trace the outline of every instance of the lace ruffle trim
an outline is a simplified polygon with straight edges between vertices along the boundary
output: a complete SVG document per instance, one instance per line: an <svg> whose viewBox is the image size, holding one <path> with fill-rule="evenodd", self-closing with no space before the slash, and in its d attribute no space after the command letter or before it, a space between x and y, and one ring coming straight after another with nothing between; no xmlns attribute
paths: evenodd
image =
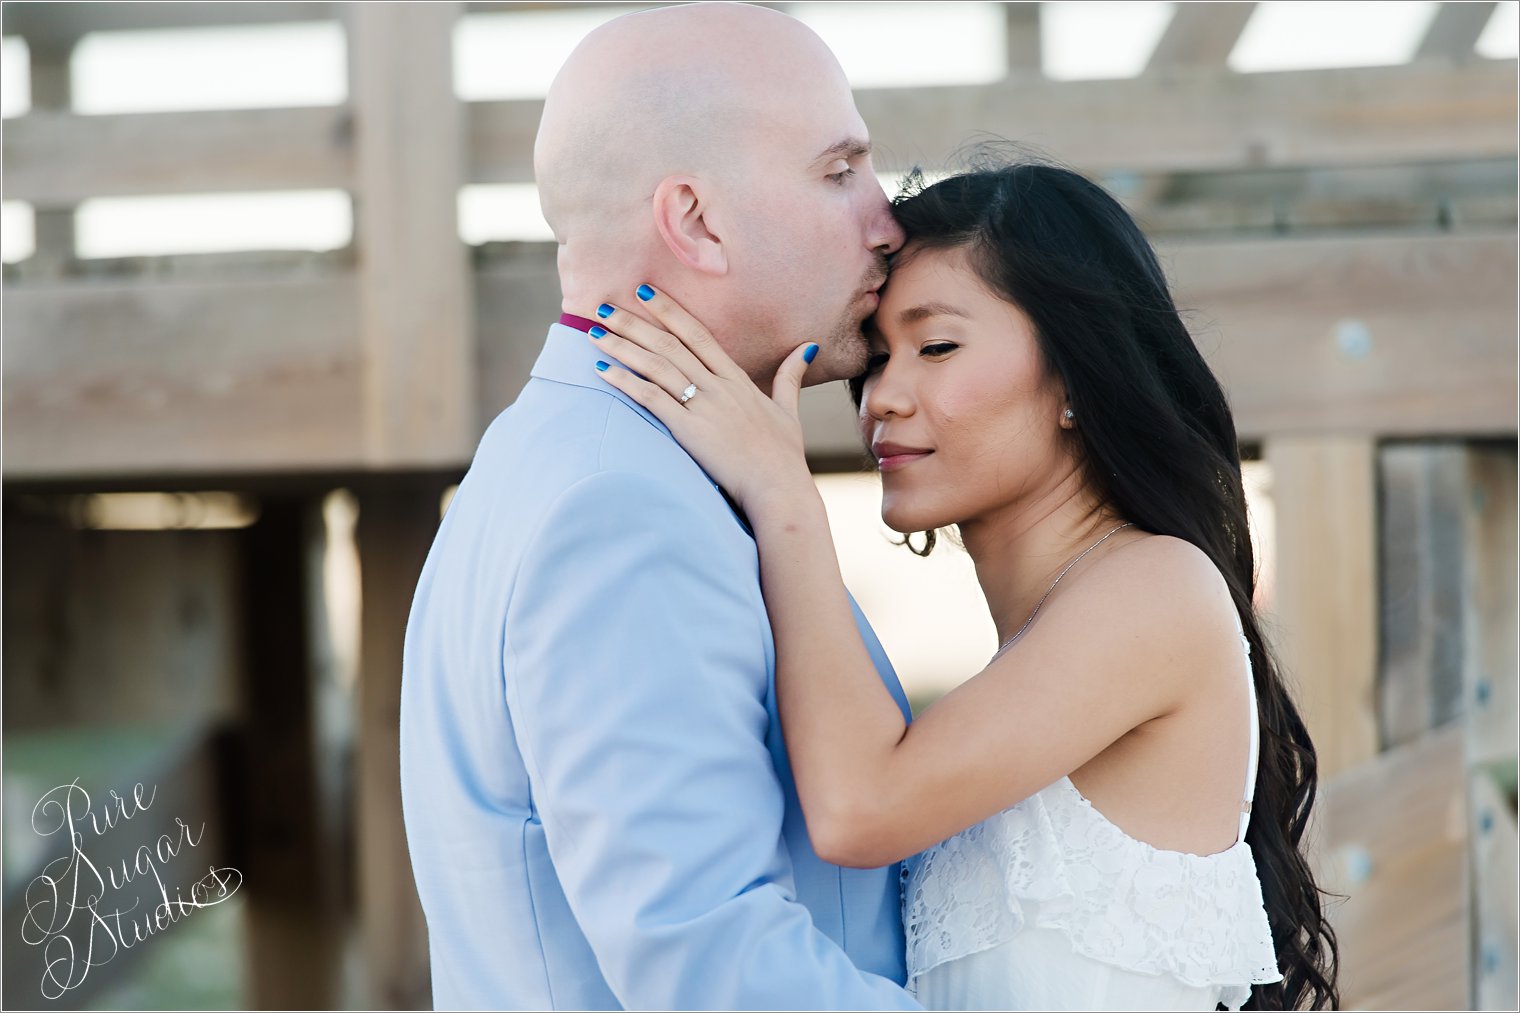
<svg viewBox="0 0 1520 1013"><path fill-rule="evenodd" d="M1105 963L1138 972L1171 975L1191 986L1221 985L1225 1002L1234 1009L1248 997L1250 984L1281 980L1252 854L1244 841L1219 854L1204 856L1161 850L1130 837L1095 810L1065 777L1036 795L915 857L904 870L904 913L909 981L949 960L985 950L1011 939L1026 922L1026 905L1033 909L1034 924L1063 932L1076 952Z"/></svg>

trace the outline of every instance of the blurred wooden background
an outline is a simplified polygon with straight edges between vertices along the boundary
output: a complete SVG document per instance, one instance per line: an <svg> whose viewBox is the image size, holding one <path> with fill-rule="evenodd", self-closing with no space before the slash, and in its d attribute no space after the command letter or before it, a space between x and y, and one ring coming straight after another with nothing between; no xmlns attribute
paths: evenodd
<svg viewBox="0 0 1520 1013"><path fill-rule="evenodd" d="M460 101L453 86L452 32L462 13L560 4L5 4L3 28L30 46L32 110L4 124L4 196L35 206L36 253L4 271L4 725L8 776L21 744L121 722L160 722L164 729L105 765L161 773L166 793L211 822L219 854L246 875L245 1004L252 1008L427 1007L426 936L401 829L396 753L401 630L444 492L460 477L483 427L519 390L559 307L553 243L462 243L456 197L466 183L529 182L539 100ZM1516 60L1478 59L1472 49L1495 4L1443 2L1414 60L1402 66L1239 74L1224 65L1255 4L1181 4L1144 72L1132 80L1052 81L1040 72L1040 3L1006 5L1009 76L997 84L857 91L884 172L936 168L978 132L1031 143L1107 183L1155 238L1204 351L1228 388L1246 452L1267 462L1276 527L1275 630L1319 746L1324 784L1315 851L1327 883L1349 899L1336 907L1347 1006L1500 1009L1516 1007ZM349 101L333 107L81 115L70 109L69 53L86 32L336 19L348 35ZM74 209L89 197L298 189L336 187L353 194L354 241L336 253L258 252L102 259L75 256ZM348 683L332 662L322 591L333 510L355 512L362 609L357 676ZM803 399L816 471L856 471L865 465L847 402L833 385ZM41 955L18 943L18 887L37 871L7 851L5 1005L34 1003ZM97 514L130 492L172 493L173 516L152 532L116 530ZM120 957L63 1003L86 1004L134 961Z"/></svg>

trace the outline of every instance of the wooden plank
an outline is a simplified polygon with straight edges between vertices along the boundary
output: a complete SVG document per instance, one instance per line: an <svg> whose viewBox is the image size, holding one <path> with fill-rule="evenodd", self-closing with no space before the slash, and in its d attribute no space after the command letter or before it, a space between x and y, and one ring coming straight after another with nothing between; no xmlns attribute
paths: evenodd
<svg viewBox="0 0 1520 1013"><path fill-rule="evenodd" d="M1270 467L1277 540L1275 614L1269 628L1318 754L1322 779L1353 768L1377 756L1378 742L1374 701L1377 658L1376 500L1375 451L1372 439L1359 436L1279 436L1266 441L1265 456Z"/></svg>
<svg viewBox="0 0 1520 1013"><path fill-rule="evenodd" d="M320 2L235 2L201 3L141 2L131 3L97 2L72 3L15 2L5 4L4 25L6 33L22 36L33 46L39 44L70 45L90 32L149 31L182 28L222 27L330 19L333 15L333 4Z"/></svg>
<svg viewBox="0 0 1520 1013"><path fill-rule="evenodd" d="M6 140L3 153L7 198L23 200L40 207L72 206L89 197L329 188L346 189L355 185L352 143L352 117L347 107L285 108L90 115L40 111L5 120Z"/></svg>
<svg viewBox="0 0 1520 1013"><path fill-rule="evenodd" d="M1238 75L1207 68L1178 68L1166 74L1118 81L1006 82L991 85L857 91L857 107L872 131L878 169L889 172L918 163L937 170L972 136L990 134L1034 146L1086 172L1193 170L1254 166L1334 165L1420 161L1435 157L1498 157L1515 152L1516 87L1513 60L1453 67L1435 62L1401 67Z"/></svg>
<svg viewBox="0 0 1520 1013"><path fill-rule="evenodd" d="M1469 927L1467 813L1461 725L1452 725L1322 783L1313 833L1317 846L1312 856L1321 888L1345 895L1347 900L1326 905L1339 939L1343 1009L1470 1009L1468 977Z"/></svg>
<svg viewBox="0 0 1520 1013"><path fill-rule="evenodd" d="M236 644L238 630L237 535L227 531L97 531L74 528L48 504L35 504L8 491L4 518L3 647L5 729L20 732L93 725L175 722L185 726L208 725L233 713L239 662Z"/></svg>
<svg viewBox="0 0 1520 1013"><path fill-rule="evenodd" d="M1520 720L1520 665L1517 661L1517 473L1515 444L1474 445L1465 455L1466 528L1463 543L1467 560L1464 575L1468 600L1464 615L1468 650L1463 671L1468 707L1465 723L1472 828L1473 896L1476 934L1472 957L1475 1009L1513 1009L1517 1001L1517 858L1515 797L1517 724Z"/></svg>
<svg viewBox="0 0 1520 1013"><path fill-rule="evenodd" d="M1453 61L1469 60L1475 57L1475 46L1498 5L1494 2L1442 2L1415 54L1415 60L1435 59Z"/></svg>
<svg viewBox="0 0 1520 1013"><path fill-rule="evenodd" d="M1418 740L1429 730L1459 718L1470 696L1463 685L1466 656L1477 645L1467 642L1468 571L1474 565L1464 535L1471 507L1465 446L1453 442L1386 445L1379 450L1379 558L1381 663L1378 678L1379 741L1384 749Z"/></svg>
<svg viewBox="0 0 1520 1013"><path fill-rule="evenodd" d="M358 300L352 277L334 274L309 278L282 276L235 281L91 282L9 288L3 307L4 339L5 477L153 473L169 476L207 470L286 470L354 466L361 460L360 355L356 321Z"/></svg>
<svg viewBox="0 0 1520 1013"><path fill-rule="evenodd" d="M351 100L355 116L356 214L365 459L370 465L390 467L468 458L477 435L474 369L474 323L468 250L459 235L456 198L463 181L463 114L453 88L452 34L461 9L458 3L354 5L344 10L351 52Z"/></svg>
<svg viewBox="0 0 1520 1013"><path fill-rule="evenodd" d="M335 17L337 4L322 2L243 2L228 0L212 3L157 2L85 2L81 3L21 2L5 3L5 33L20 35L30 43L49 42L56 44L72 43L87 33L113 31L156 31L189 28L227 27L325 20ZM464 5L470 13L563 9L583 6L572 2L509 2L472 2ZM633 7L648 7L656 4L632 4Z"/></svg>
<svg viewBox="0 0 1520 1013"><path fill-rule="evenodd" d="M1516 183L1514 158L1470 162L1323 168L1240 170L1202 173L1128 174L1113 180L1101 176L1154 240L1182 241L1206 238L1198 233L1235 233L1221 238L1278 237L1285 234L1389 228L1461 230L1497 226L1512 230L1516 221Z"/></svg>
<svg viewBox="0 0 1520 1013"><path fill-rule="evenodd" d="M246 660L242 690L242 719L237 729L240 867L248 882L247 917L249 1009L337 1009L342 933L340 917L342 866L335 841L324 832L313 700L313 651L307 558L321 521L317 503L312 498L266 498L260 505L260 520L242 533Z"/></svg>
<svg viewBox="0 0 1520 1013"><path fill-rule="evenodd" d="M1516 252L1513 232L1399 239L1376 236L1162 244L1159 250L1202 351L1227 389L1242 439L1292 432L1333 432L1419 435L1513 433L1516 418L1514 314L1516 295Z"/></svg>
<svg viewBox="0 0 1520 1013"><path fill-rule="evenodd" d="M72 87L70 70L71 46L58 46L43 43L30 47L28 68L31 108L39 110L67 111L70 107ZM43 269L55 268L73 259L76 249L76 225L73 207L34 207L33 224L33 254L27 259Z"/></svg>
<svg viewBox="0 0 1520 1013"><path fill-rule="evenodd" d="M358 700L358 749L356 766L358 877L358 919L367 995L360 997L359 1006L382 1009L418 1009L430 1006L431 992L427 926L418 895L400 814L399 726L402 667L402 638L417 581L440 520L444 482L425 480L402 486L377 487L360 493L357 538L362 578L361 655Z"/></svg>
<svg viewBox="0 0 1520 1013"><path fill-rule="evenodd" d="M1516 62L1499 60L1453 66L1436 61L1400 67L1338 69L1242 75L1206 68L1181 68L1134 80L1057 82L1022 75L994 85L859 90L856 103L873 133L879 170L896 173L917 163L936 170L973 135L994 134L1037 146L1086 171L1196 171L1258 167L1330 166L1514 157L1516 137ZM7 198L64 206L92 196L355 186L346 107L326 108L76 116L36 113L7 120L4 165ZM543 108L538 99L469 103L464 113L467 144L464 178L473 183L532 182L532 145Z"/></svg>
<svg viewBox="0 0 1520 1013"><path fill-rule="evenodd" d="M1517 539L1516 446L1512 443L1473 446L1466 454L1467 528L1463 545L1470 564L1466 569L1465 641L1470 645L1463 674L1469 708L1470 744L1469 762L1477 767L1508 763L1513 771L1520 730L1520 664L1517 660Z"/></svg>
<svg viewBox="0 0 1520 1013"><path fill-rule="evenodd" d="M1005 27L1007 38L1007 70L1010 77L1039 77L1043 72L1041 30L1042 4L1034 2L1004 3Z"/></svg>
<svg viewBox="0 0 1520 1013"><path fill-rule="evenodd" d="M1226 3L1218 2L1179 4L1146 65L1145 74L1151 74L1181 66L1210 66L1222 68L1255 10L1255 2Z"/></svg>
<svg viewBox="0 0 1520 1013"><path fill-rule="evenodd" d="M1513 156L1480 160L1328 167L1287 167L1166 174L1167 186L1159 204L1172 203L1182 205L1211 202L1231 202L1243 204L1288 205L1309 201L1342 202L1389 200L1453 201L1474 196L1514 196L1517 180L1516 160ZM1142 205L1139 210L1148 211L1153 205Z"/></svg>
<svg viewBox="0 0 1520 1013"><path fill-rule="evenodd" d="M1509 1010L1517 1008L1517 877L1518 864L1516 814L1511 803L1486 771L1476 770L1470 774L1470 831L1472 838L1472 869L1471 900L1474 911L1475 932L1473 955L1473 982L1474 1010Z"/></svg>

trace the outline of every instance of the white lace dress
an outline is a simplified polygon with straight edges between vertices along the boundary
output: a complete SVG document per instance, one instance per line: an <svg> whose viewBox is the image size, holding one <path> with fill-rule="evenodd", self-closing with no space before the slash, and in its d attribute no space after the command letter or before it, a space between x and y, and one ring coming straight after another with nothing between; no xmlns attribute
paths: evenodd
<svg viewBox="0 0 1520 1013"><path fill-rule="evenodd" d="M1244 840L1257 767L1256 701L1253 687L1249 773L1236 844L1208 857L1158 849L1130 837L1100 814L1065 777L1021 802L911 859L904 867L904 911L909 989L928 1009L1069 1010L1213 1010L1220 1001L1235 1010L1249 997L1250 985L1281 980L1252 854ZM1243 637L1248 683L1251 677L1248 641Z"/></svg>

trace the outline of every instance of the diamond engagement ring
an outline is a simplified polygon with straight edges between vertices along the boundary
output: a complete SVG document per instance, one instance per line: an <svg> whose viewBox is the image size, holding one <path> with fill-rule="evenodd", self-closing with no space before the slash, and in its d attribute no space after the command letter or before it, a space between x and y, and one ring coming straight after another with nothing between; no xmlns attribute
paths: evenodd
<svg viewBox="0 0 1520 1013"><path fill-rule="evenodd" d="M678 399L680 403L684 405L698 393L698 387L694 384L689 384L684 390Z"/></svg>

